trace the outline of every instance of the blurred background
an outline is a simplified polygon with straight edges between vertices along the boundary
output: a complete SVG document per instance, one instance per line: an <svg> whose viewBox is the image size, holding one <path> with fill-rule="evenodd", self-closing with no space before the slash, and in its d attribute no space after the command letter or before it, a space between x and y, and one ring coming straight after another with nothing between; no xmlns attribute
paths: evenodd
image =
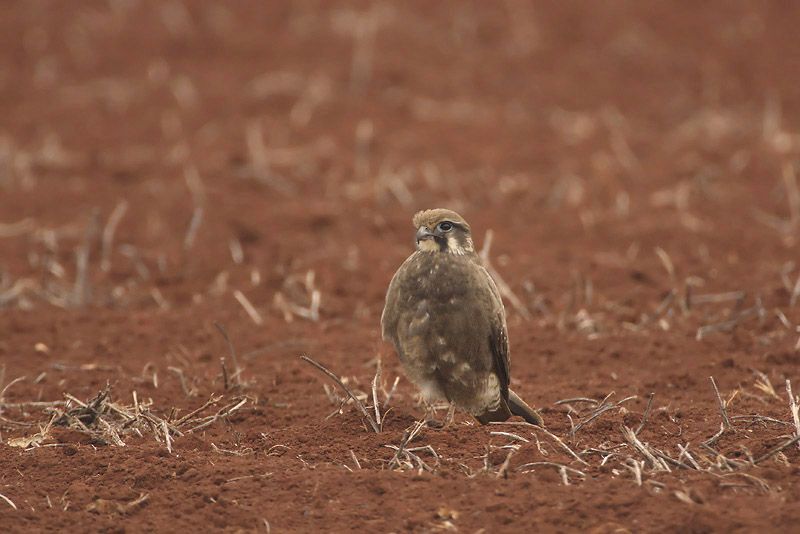
<svg viewBox="0 0 800 534"><path fill-rule="evenodd" d="M473 224L479 246L487 229L494 230L493 255L526 309L578 311L576 287L628 307L626 321L659 302L670 285L704 284L715 291L749 285L767 293L792 271L799 212L795 169L800 143L800 46L796 37L797 5L792 2L423 2L208 2L125 0L67 2L37 1L3 2L0 36L0 305L30 309L39 301L66 308L91 304L112 307L170 308L207 302L249 302L258 314L283 318L311 308L314 291L320 292L313 316L376 321L389 276L411 249L410 216L419 209L442 206L459 210Z"/></svg>

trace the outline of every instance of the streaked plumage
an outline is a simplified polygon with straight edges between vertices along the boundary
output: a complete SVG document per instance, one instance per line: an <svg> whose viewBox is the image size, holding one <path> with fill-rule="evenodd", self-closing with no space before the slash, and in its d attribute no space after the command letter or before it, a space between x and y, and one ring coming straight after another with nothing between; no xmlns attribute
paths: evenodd
<svg viewBox="0 0 800 534"><path fill-rule="evenodd" d="M390 283L381 322L383 338L395 346L409 379L418 386L428 401L447 400L471 414L483 424L493 421L505 421L513 414L521 416L531 423L541 425L541 417L509 389L509 348L504 307L497 287L475 253L469 225L455 212L443 209L421 211L414 216L413 223L417 231L417 249L400 267Z"/></svg>

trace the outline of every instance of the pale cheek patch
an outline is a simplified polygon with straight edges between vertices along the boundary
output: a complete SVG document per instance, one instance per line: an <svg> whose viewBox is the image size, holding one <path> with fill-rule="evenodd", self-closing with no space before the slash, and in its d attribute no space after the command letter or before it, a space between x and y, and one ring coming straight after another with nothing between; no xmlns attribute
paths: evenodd
<svg viewBox="0 0 800 534"><path fill-rule="evenodd" d="M428 252L438 252L439 248L438 244L432 239L426 239L418 242L417 246L418 250Z"/></svg>
<svg viewBox="0 0 800 534"><path fill-rule="evenodd" d="M448 237L448 252L458 255L464 255L466 252L461 246L457 239L453 237Z"/></svg>

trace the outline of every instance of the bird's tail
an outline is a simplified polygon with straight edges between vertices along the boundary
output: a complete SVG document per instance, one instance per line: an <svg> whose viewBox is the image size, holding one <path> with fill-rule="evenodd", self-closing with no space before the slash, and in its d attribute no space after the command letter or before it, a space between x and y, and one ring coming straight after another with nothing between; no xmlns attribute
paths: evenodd
<svg viewBox="0 0 800 534"><path fill-rule="evenodd" d="M508 393L508 398L506 402L501 402L496 410L484 412L483 414L475 415L475 417L481 424L485 425L494 422L503 422L509 419L513 414L521 417L531 424L539 426L543 426L543 421L540 415L511 390L509 388Z"/></svg>
<svg viewBox="0 0 800 534"><path fill-rule="evenodd" d="M514 392L509 389L508 392L508 406L512 414L519 416L526 420L529 423L538 426L543 426L543 420L537 411L532 408Z"/></svg>

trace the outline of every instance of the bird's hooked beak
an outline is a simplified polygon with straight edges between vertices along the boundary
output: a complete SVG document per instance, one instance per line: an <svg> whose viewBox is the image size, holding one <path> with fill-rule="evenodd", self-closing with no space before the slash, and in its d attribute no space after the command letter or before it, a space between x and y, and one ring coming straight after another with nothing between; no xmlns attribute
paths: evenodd
<svg viewBox="0 0 800 534"><path fill-rule="evenodd" d="M416 236L416 242L417 244L423 240L432 239L436 236L425 226L421 226L417 231Z"/></svg>

